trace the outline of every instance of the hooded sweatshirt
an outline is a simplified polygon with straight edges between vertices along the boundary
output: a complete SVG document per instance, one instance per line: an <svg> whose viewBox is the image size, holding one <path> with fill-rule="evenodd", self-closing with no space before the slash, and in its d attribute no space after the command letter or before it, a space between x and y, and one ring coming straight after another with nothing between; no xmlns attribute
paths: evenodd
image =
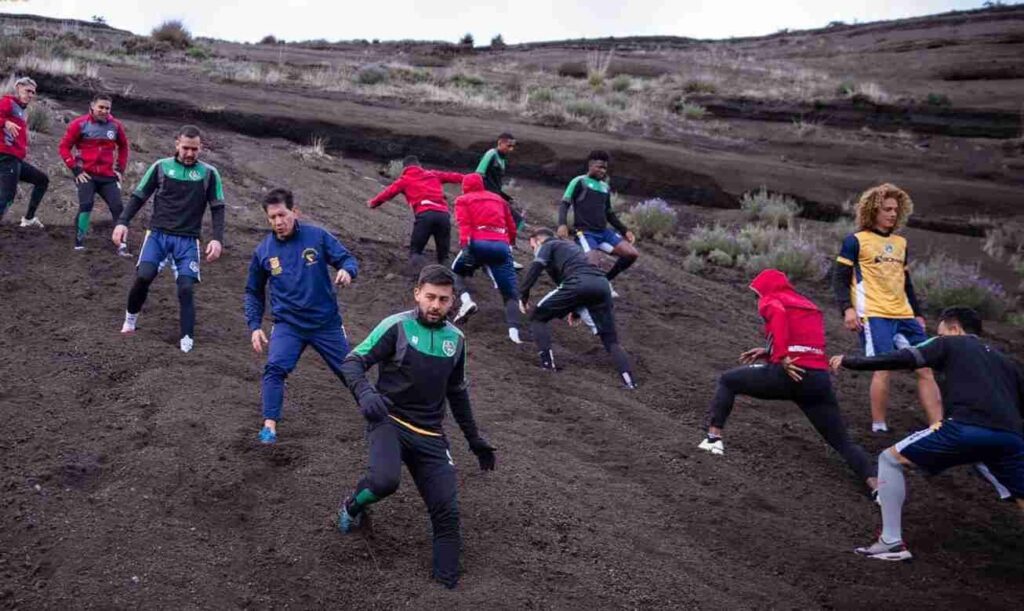
<svg viewBox="0 0 1024 611"><path fill-rule="evenodd" d="M767 269L760 273L749 286L759 295L758 310L765 322L765 331L769 353L769 363L779 363L787 356L792 357L798 366L810 369L828 370L828 361L825 351L825 338L823 316L820 310L812 301L795 291L785 274L775 269Z"/></svg>
<svg viewBox="0 0 1024 611"><path fill-rule="evenodd" d="M460 244L464 248L471 240L490 241L498 241L514 244L516 237L516 224L507 203L501 196L485 190L483 178L479 174L473 173L465 176L462 182L463 195L455 200L455 213L459 228Z"/></svg>
<svg viewBox="0 0 1024 611"><path fill-rule="evenodd" d="M15 96L9 95L0 99L0 154L13 156L23 161L27 153L29 141L29 130L27 124L27 107L22 105ZM13 136L2 128L7 121L10 121L18 126L20 130L17 136Z"/></svg>
<svg viewBox="0 0 1024 611"><path fill-rule="evenodd" d="M459 184L463 179L463 175L459 173L426 170L419 166L410 166L405 168L399 178L371 200L369 204L369 208L376 208L400 193L404 195L409 206L416 215L431 210L448 213L448 204L442 185L448 183Z"/></svg>

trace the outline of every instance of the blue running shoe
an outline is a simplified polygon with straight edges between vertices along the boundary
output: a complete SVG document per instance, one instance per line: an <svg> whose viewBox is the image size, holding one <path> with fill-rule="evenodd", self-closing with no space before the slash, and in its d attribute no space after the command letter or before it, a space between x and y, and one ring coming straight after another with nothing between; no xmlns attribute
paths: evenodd
<svg viewBox="0 0 1024 611"><path fill-rule="evenodd" d="M271 445L277 442L277 436L275 432L268 427L264 426L259 434L259 439L260 443L266 445Z"/></svg>
<svg viewBox="0 0 1024 611"><path fill-rule="evenodd" d="M366 508L354 517L348 513L347 506L348 502L346 501L339 507L338 514L338 520L337 524L338 530L344 534L348 534L361 528L367 515Z"/></svg>

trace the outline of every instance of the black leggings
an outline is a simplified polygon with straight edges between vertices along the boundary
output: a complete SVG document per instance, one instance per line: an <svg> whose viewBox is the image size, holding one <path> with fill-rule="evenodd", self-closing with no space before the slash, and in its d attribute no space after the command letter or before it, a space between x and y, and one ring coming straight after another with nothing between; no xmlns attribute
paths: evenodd
<svg viewBox="0 0 1024 611"><path fill-rule="evenodd" d="M179 275L176 282L177 286L177 292L180 308L180 337L188 336L194 338L194 329L195 325L194 286L197 280L191 276ZM159 270L155 264L146 262L139 265L136 280L130 291L127 306L127 312L131 314L139 314L148 296L149 289Z"/></svg>
<svg viewBox="0 0 1024 611"><path fill-rule="evenodd" d="M410 255L413 259L421 258L429 240L433 237L437 260L438 264L445 264L450 254L450 240L451 226L450 217L447 213L436 210L427 210L415 216L410 242Z"/></svg>
<svg viewBox="0 0 1024 611"><path fill-rule="evenodd" d="M17 190L18 182L26 182L33 186L25 216L28 219L35 218L38 207L48 188L49 182L48 176L36 167L25 161L9 155L0 155L0 219L13 203Z"/></svg>
<svg viewBox="0 0 1024 611"><path fill-rule="evenodd" d="M862 479L876 476L870 458L863 448L850 440L827 372L820 370L807 370L801 383L792 380L780 365L753 365L735 368L726 372L720 377L717 390L709 410L708 419L710 426L723 428L730 414L737 394L768 400L787 400L795 402L818 432L834 450L838 452L856 474Z"/></svg>
<svg viewBox="0 0 1024 611"><path fill-rule="evenodd" d="M115 225L123 210L120 186L116 178L95 177L84 183L76 183L78 193L79 207L75 219L75 223L78 235L82 237L87 233L96 195L98 194L107 204Z"/></svg>

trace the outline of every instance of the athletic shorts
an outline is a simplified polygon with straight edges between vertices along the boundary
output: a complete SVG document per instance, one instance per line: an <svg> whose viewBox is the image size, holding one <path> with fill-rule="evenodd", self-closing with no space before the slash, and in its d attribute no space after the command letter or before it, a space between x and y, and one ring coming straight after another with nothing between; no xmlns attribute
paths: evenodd
<svg viewBox="0 0 1024 611"><path fill-rule="evenodd" d="M937 474L951 467L965 464L984 463L999 482L1018 498L1024 498L1024 437L1020 434L968 424L951 420L945 420L929 428L915 433L903 439L894 446L898 452L919 467L932 474Z"/></svg>
<svg viewBox="0 0 1024 611"><path fill-rule="evenodd" d="M150 230L146 233L137 264L150 263L161 269L167 260L170 261L176 277L182 275L201 280L200 267L200 246L198 238L168 234L158 230Z"/></svg>
<svg viewBox="0 0 1024 611"><path fill-rule="evenodd" d="M860 333L860 337L865 356L869 357L888 353L922 343L929 338L918 321L914 318L902 319L895 319L875 317L869 317L864 322L864 326Z"/></svg>
<svg viewBox="0 0 1024 611"><path fill-rule="evenodd" d="M614 228L609 227L604 230L599 232L591 231L583 231L580 240L580 245L586 251L598 249L608 253L612 252L615 247L624 239Z"/></svg>

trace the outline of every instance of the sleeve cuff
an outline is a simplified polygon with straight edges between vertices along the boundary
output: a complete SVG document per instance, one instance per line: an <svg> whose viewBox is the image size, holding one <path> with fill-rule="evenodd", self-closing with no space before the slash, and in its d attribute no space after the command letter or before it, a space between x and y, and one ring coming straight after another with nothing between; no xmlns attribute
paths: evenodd
<svg viewBox="0 0 1024 611"><path fill-rule="evenodd" d="M840 256L841 257L837 257L836 262L848 266L853 267L854 263L850 260L844 257Z"/></svg>

